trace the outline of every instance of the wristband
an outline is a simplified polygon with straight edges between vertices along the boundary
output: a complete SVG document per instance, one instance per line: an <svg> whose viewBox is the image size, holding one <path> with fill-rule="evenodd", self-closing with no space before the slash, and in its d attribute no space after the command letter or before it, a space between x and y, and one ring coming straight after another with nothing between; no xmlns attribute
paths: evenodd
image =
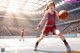
<svg viewBox="0 0 80 53"><path fill-rule="evenodd" d="M41 25L38 25L39 28Z"/></svg>

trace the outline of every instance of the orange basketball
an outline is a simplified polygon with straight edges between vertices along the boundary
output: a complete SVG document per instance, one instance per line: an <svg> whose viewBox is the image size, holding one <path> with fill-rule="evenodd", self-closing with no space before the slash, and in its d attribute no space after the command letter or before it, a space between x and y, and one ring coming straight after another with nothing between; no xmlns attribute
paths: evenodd
<svg viewBox="0 0 80 53"><path fill-rule="evenodd" d="M58 15L60 19L65 20L63 19L67 19L68 13L66 10L61 10Z"/></svg>

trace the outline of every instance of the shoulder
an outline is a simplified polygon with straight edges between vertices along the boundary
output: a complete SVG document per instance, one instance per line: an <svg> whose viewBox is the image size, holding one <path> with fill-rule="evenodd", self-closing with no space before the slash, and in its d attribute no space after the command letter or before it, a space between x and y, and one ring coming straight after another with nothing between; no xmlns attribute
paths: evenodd
<svg viewBox="0 0 80 53"><path fill-rule="evenodd" d="M44 15L48 15L48 11L45 11Z"/></svg>

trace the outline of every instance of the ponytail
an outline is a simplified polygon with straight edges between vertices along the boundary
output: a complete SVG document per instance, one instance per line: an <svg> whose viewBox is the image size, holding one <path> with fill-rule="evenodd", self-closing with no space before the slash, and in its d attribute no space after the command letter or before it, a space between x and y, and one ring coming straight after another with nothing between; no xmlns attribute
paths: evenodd
<svg viewBox="0 0 80 53"><path fill-rule="evenodd" d="M44 13L45 12L49 9L47 5L46 8L44 9Z"/></svg>
<svg viewBox="0 0 80 53"><path fill-rule="evenodd" d="M44 10L45 13L49 8L49 6L53 5L55 8L55 3L53 1L49 1L45 9Z"/></svg>

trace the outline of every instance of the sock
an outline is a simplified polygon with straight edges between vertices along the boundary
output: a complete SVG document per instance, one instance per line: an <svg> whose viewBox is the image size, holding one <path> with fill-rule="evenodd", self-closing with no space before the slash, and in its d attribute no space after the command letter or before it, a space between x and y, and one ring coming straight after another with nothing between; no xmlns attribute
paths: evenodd
<svg viewBox="0 0 80 53"><path fill-rule="evenodd" d="M69 45L68 44L65 39L63 41L65 45Z"/></svg>
<svg viewBox="0 0 80 53"><path fill-rule="evenodd" d="M37 47L39 43L37 40L35 47Z"/></svg>

